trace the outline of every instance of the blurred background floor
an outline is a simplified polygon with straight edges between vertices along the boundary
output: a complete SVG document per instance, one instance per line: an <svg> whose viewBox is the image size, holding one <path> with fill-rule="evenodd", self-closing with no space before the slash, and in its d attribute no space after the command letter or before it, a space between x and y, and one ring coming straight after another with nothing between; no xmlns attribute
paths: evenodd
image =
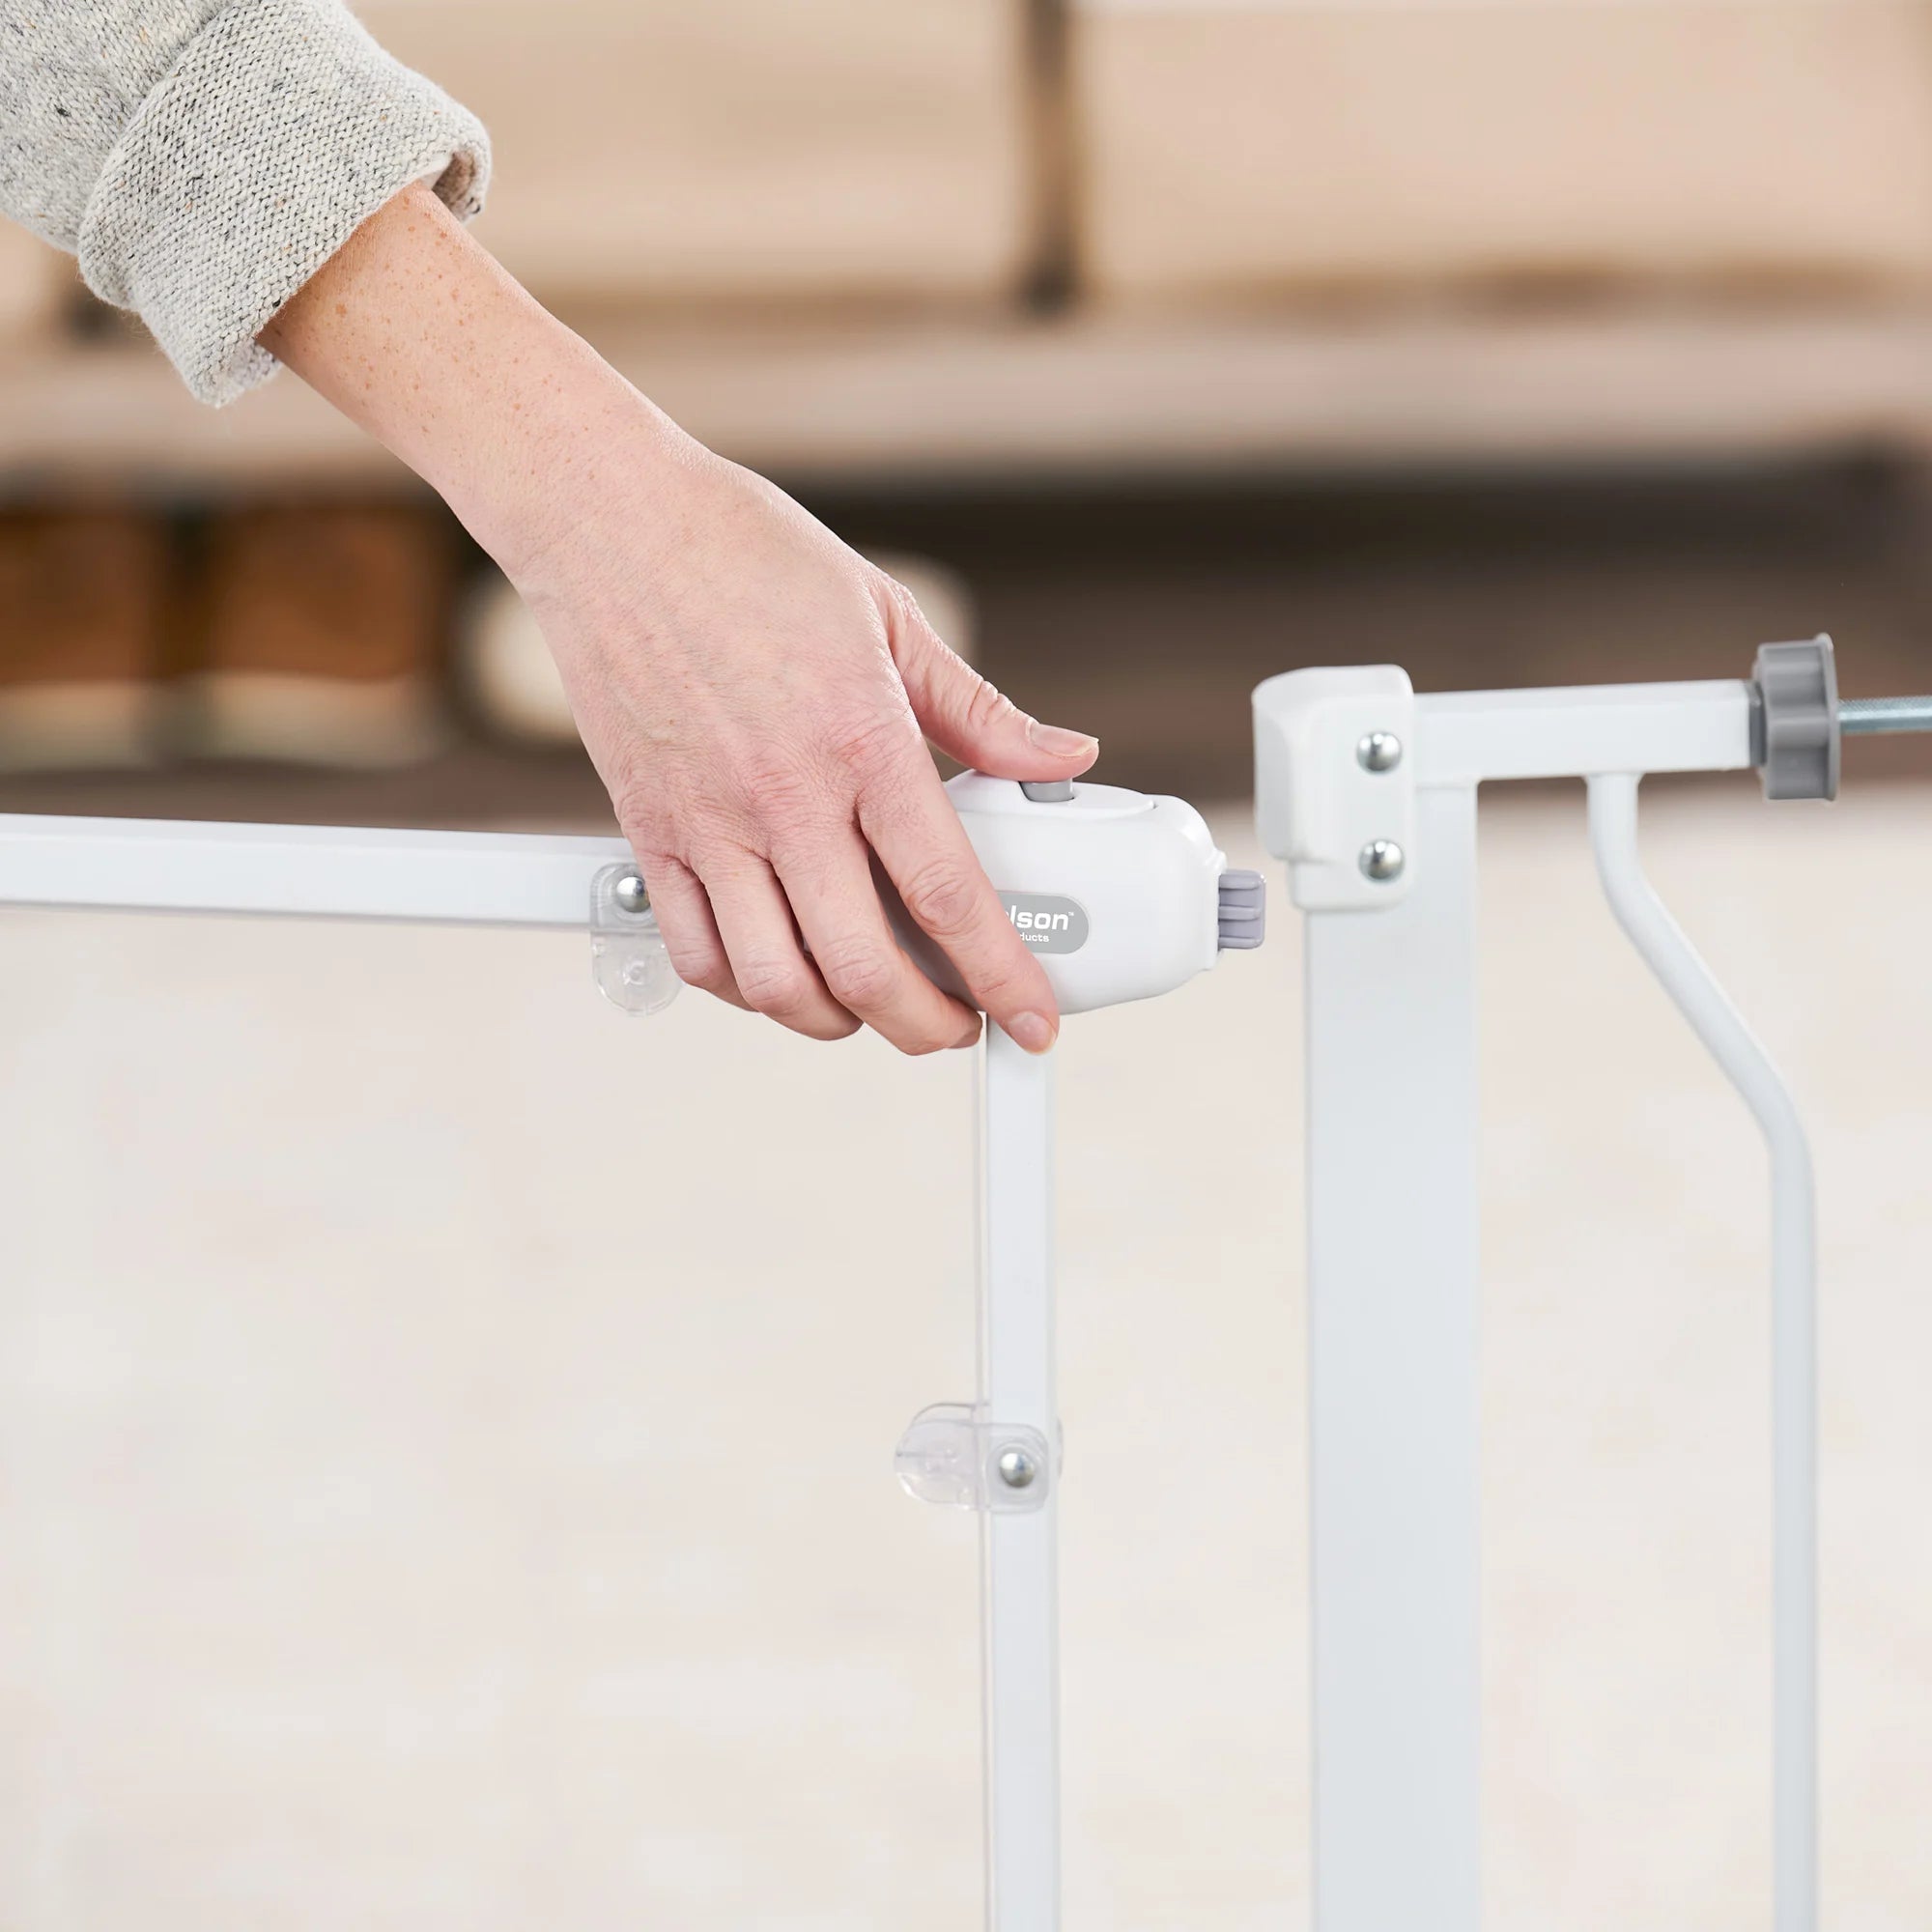
<svg viewBox="0 0 1932 1932"><path fill-rule="evenodd" d="M605 1009L570 937L16 913L5 919L0 1194L9 1284L0 1310L0 1920L39 1928L521 1928L613 1918L711 1932L979 1925L974 1526L896 1493L890 1449L914 1409L971 1387L968 1078L963 1055L909 1065L871 1040L822 1050L693 996L645 1025ZM1506 1932L1599 1924L1746 1932L1767 1922L1768 1439L1763 1158L1747 1119L1613 931L1591 878L1577 797L1495 800L1484 841L1485 1634L1490 1922ZM1060 1055L1069 1928L1076 1932L1250 1932L1298 1922L1307 1889L1297 945L1282 914L1270 943L1168 999L1071 1022ZM1765 807L1747 779L1650 801L1644 843L1661 886L1791 1072L1816 1136L1822 1194L1826 1921L1844 1932L1908 1932L1932 1914L1921 1796L1932 1774L1932 1410L1927 1405L1932 1032L1924 1026L1926 795L1854 780L1836 810ZM1236 860L1257 859L1237 808L1216 817Z"/></svg>

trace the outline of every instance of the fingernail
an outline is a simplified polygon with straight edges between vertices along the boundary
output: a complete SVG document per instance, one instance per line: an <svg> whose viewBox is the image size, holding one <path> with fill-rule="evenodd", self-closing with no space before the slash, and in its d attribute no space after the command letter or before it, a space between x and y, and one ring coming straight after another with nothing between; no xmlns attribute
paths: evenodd
<svg viewBox="0 0 1932 1932"><path fill-rule="evenodd" d="M1004 1023L1006 1032L1026 1051L1037 1054L1043 1053L1053 1045L1057 1031L1044 1016L1034 1012L1023 1012Z"/></svg>
<svg viewBox="0 0 1932 1932"><path fill-rule="evenodd" d="M981 1030L980 1021L976 1017L963 1033L952 1044L953 1050L969 1048L977 1044L980 1037Z"/></svg>
<svg viewBox="0 0 1932 1932"><path fill-rule="evenodd" d="M1054 755L1068 756L1097 753L1098 740L1090 735L1030 720L1027 728L1030 741L1036 748Z"/></svg>

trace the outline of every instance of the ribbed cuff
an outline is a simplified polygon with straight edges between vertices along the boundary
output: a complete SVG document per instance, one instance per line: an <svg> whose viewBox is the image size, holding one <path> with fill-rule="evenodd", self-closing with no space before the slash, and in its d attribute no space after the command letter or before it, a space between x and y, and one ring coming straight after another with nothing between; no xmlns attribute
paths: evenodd
<svg viewBox="0 0 1932 1932"><path fill-rule="evenodd" d="M135 113L104 164L82 223L78 248L82 275L100 298L138 312L197 398L223 405L266 379L278 365L253 339L263 327L368 217L405 186L439 170L438 194L463 219L480 211L490 170L489 139L479 121L437 87L385 53L337 0L240 0L209 23Z"/></svg>

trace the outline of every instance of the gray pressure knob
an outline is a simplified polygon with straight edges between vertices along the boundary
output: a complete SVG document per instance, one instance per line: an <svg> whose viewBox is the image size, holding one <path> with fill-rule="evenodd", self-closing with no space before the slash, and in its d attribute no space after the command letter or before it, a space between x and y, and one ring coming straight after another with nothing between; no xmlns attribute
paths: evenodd
<svg viewBox="0 0 1932 1932"><path fill-rule="evenodd" d="M1074 795L1073 781L1069 780L1044 781L1022 781L1023 794L1030 800L1038 803L1064 803L1072 802Z"/></svg>
<svg viewBox="0 0 1932 1932"><path fill-rule="evenodd" d="M1833 641L1827 635L1809 640L1769 644L1759 648L1753 669L1752 751L1767 799L1835 799L1839 783L1841 744L1839 706Z"/></svg>

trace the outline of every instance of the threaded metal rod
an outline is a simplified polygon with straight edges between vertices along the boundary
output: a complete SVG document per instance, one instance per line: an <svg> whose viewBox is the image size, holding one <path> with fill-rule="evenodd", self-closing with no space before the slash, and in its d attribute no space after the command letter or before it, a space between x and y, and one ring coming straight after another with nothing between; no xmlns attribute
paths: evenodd
<svg viewBox="0 0 1932 1932"><path fill-rule="evenodd" d="M1932 696L1842 699L1838 708L1840 729L1844 735L1868 735L1932 731Z"/></svg>

